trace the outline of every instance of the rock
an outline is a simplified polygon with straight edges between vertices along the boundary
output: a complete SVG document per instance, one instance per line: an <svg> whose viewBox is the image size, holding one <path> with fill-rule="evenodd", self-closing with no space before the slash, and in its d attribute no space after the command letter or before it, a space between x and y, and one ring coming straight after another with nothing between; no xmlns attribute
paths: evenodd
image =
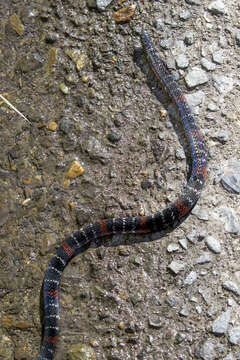
<svg viewBox="0 0 240 360"><path fill-rule="evenodd" d="M196 244L197 242L197 232L198 231L194 230L193 231L187 234L186 237L189 242L193 244Z"/></svg>
<svg viewBox="0 0 240 360"><path fill-rule="evenodd" d="M181 54L177 56L176 57L176 63L178 68L183 69L187 68L189 64L189 62L187 56L185 54Z"/></svg>
<svg viewBox="0 0 240 360"><path fill-rule="evenodd" d="M237 30L235 34L236 43L240 48L240 30Z"/></svg>
<svg viewBox="0 0 240 360"><path fill-rule="evenodd" d="M75 178L83 174L84 173L84 169L83 168L78 161L74 160L76 161L73 161L67 173L66 172L66 177L74 179Z"/></svg>
<svg viewBox="0 0 240 360"><path fill-rule="evenodd" d="M202 2L202 0L186 0L186 3L192 5L200 5Z"/></svg>
<svg viewBox="0 0 240 360"><path fill-rule="evenodd" d="M240 286L239 286L234 282L230 280L228 280L223 283L223 288L234 293L236 295L240 297Z"/></svg>
<svg viewBox="0 0 240 360"><path fill-rule="evenodd" d="M121 134L119 132L115 131L110 131L112 132L108 133L107 137L109 141L113 142L111 143L116 143L120 141L121 137Z"/></svg>
<svg viewBox="0 0 240 360"><path fill-rule="evenodd" d="M97 8L99 10L105 10L105 8L114 0L87 0L87 4L89 8Z"/></svg>
<svg viewBox="0 0 240 360"><path fill-rule="evenodd" d="M205 71L200 68L196 67L193 67L186 76L185 79L186 82L188 87L193 88L197 86L205 83L209 80L207 75Z"/></svg>
<svg viewBox="0 0 240 360"><path fill-rule="evenodd" d="M150 327L154 329L158 329L162 328L163 325L161 321L157 319L153 318L149 318L149 327Z"/></svg>
<svg viewBox="0 0 240 360"><path fill-rule="evenodd" d="M188 317L190 313L189 314L189 310L185 307L184 307L180 310L179 314L184 317Z"/></svg>
<svg viewBox="0 0 240 360"><path fill-rule="evenodd" d="M176 148L176 158L179 160L185 160L186 157L185 154L184 150L182 148L178 148L177 150Z"/></svg>
<svg viewBox="0 0 240 360"><path fill-rule="evenodd" d="M239 224L238 219L236 215L234 210L231 208L220 208L219 211L220 217L221 218L226 232L236 234L240 233L239 232Z"/></svg>
<svg viewBox="0 0 240 360"><path fill-rule="evenodd" d="M224 54L223 50L219 50L215 52L214 52L212 56L214 62L221 65L222 63L223 65L224 59Z"/></svg>
<svg viewBox="0 0 240 360"><path fill-rule="evenodd" d="M167 250L169 253L175 252L179 250L179 245L175 243L172 243L168 245Z"/></svg>
<svg viewBox="0 0 240 360"><path fill-rule="evenodd" d="M178 274L179 272L184 270L185 266L185 264L181 262L176 261L172 261L169 265L168 267L174 274Z"/></svg>
<svg viewBox="0 0 240 360"><path fill-rule="evenodd" d="M215 70L216 66L216 65L207 59L206 58L202 58L201 60L201 64L206 70L211 71Z"/></svg>
<svg viewBox="0 0 240 360"><path fill-rule="evenodd" d="M52 44L58 40L59 38L59 34L54 32L50 32L46 34L45 41L50 44Z"/></svg>
<svg viewBox="0 0 240 360"><path fill-rule="evenodd" d="M187 276L184 281L184 285L191 285L196 281L197 277L197 273L195 271L191 271Z"/></svg>
<svg viewBox="0 0 240 360"><path fill-rule="evenodd" d="M223 144L227 142L229 139L229 135L228 131L224 130L221 130L214 133L216 134L212 135L214 136L212 137L216 139Z"/></svg>
<svg viewBox="0 0 240 360"><path fill-rule="evenodd" d="M170 48L170 43L168 39L164 39L160 41L160 46L164 49L166 50Z"/></svg>
<svg viewBox="0 0 240 360"><path fill-rule="evenodd" d="M73 120L67 117L65 117L60 120L60 130L66 134L70 134L70 132L74 129L75 125Z"/></svg>
<svg viewBox="0 0 240 360"><path fill-rule="evenodd" d="M222 177L221 178L221 183L226 190L232 193L240 194L240 161L236 160L231 160L227 163L229 164L225 167L224 168L224 173Z"/></svg>
<svg viewBox="0 0 240 360"><path fill-rule="evenodd" d="M186 250L187 248L187 241L184 237L183 239L180 239L179 242L182 247L182 248Z"/></svg>
<svg viewBox="0 0 240 360"><path fill-rule="evenodd" d="M209 103L207 107L208 110L212 112L216 112L218 109L217 105L213 103Z"/></svg>
<svg viewBox="0 0 240 360"><path fill-rule="evenodd" d="M183 10L179 15L180 20L184 21L188 20L191 16L191 12L188 10Z"/></svg>
<svg viewBox="0 0 240 360"><path fill-rule="evenodd" d="M217 355L215 349L215 345L211 340L207 340L203 342L199 344L199 345L197 348L195 353L197 357L203 360L212 360L217 359Z"/></svg>
<svg viewBox="0 0 240 360"><path fill-rule="evenodd" d="M225 356L223 360L236 360L235 356L234 358L232 354L233 353L229 353L226 357Z"/></svg>
<svg viewBox="0 0 240 360"><path fill-rule="evenodd" d="M157 30L163 30L164 26L164 23L162 19L160 18L156 19L155 18L154 25Z"/></svg>
<svg viewBox="0 0 240 360"><path fill-rule="evenodd" d="M229 342L233 345L240 345L240 327L234 327L229 331L229 335L228 338Z"/></svg>
<svg viewBox="0 0 240 360"><path fill-rule="evenodd" d="M186 98L188 102L191 107L196 107L204 103L205 97L205 93L201 90L195 92L190 94L186 94Z"/></svg>
<svg viewBox="0 0 240 360"><path fill-rule="evenodd" d="M210 253L208 252L204 252L200 257L196 259L195 263L196 265L199 264L203 264L208 263L212 261L212 257Z"/></svg>
<svg viewBox="0 0 240 360"><path fill-rule="evenodd" d="M106 148L103 145L96 137L90 135L82 144L82 148L89 154L90 158L100 161L101 163L105 163L110 157L110 155Z"/></svg>
<svg viewBox="0 0 240 360"><path fill-rule="evenodd" d="M226 13L226 8L224 2L222 0L218 0L216 1L212 1L208 6L208 10L214 14L221 15Z"/></svg>
<svg viewBox="0 0 240 360"><path fill-rule="evenodd" d="M214 84L215 88L220 92L218 93L225 94L231 91L233 87L233 80L230 76L220 75L215 75L213 76Z"/></svg>
<svg viewBox="0 0 240 360"><path fill-rule="evenodd" d="M212 324L212 332L216 335L224 335L227 331L230 320L231 314L232 309L228 309L228 310L224 312L219 316L215 320Z"/></svg>
<svg viewBox="0 0 240 360"><path fill-rule="evenodd" d="M191 32L190 32L186 34L184 38L184 40L185 44L189 46L190 45L191 45L195 42L195 38L193 33Z"/></svg>
<svg viewBox="0 0 240 360"><path fill-rule="evenodd" d="M24 27L19 16L16 14L14 14L10 16L10 23L12 28L16 31L18 35L22 36L24 33Z"/></svg>
<svg viewBox="0 0 240 360"><path fill-rule="evenodd" d="M208 236L205 241L208 248L213 251L213 252L217 254L221 253L221 245L218 240L217 240L213 237L212 236Z"/></svg>
<svg viewBox="0 0 240 360"><path fill-rule="evenodd" d="M90 346L83 344L77 344L75 345L74 345L68 350L67 355L67 359L70 360L96 360L96 355L94 351Z"/></svg>
<svg viewBox="0 0 240 360"><path fill-rule="evenodd" d="M200 206L196 205L192 211L192 215L193 213L199 220L208 221L209 219L209 217L206 211L203 210Z"/></svg>

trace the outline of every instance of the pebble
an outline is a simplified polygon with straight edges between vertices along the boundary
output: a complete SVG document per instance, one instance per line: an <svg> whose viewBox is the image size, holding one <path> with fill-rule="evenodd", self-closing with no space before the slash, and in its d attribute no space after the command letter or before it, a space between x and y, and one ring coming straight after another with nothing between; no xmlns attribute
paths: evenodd
<svg viewBox="0 0 240 360"><path fill-rule="evenodd" d="M202 307L200 305L196 305L196 310L198 314L201 314L202 312Z"/></svg>
<svg viewBox="0 0 240 360"><path fill-rule="evenodd" d="M110 155L107 150L98 139L97 139L93 136L89 136L86 140L82 145L83 149L87 152L92 159L94 159L98 160L102 163L104 163L109 159Z"/></svg>
<svg viewBox="0 0 240 360"><path fill-rule="evenodd" d="M231 193L233 193L240 194L240 161L236 160L231 160L227 163L229 164L224 168L223 175L221 178L221 183L225 189Z"/></svg>
<svg viewBox="0 0 240 360"><path fill-rule="evenodd" d="M222 0L218 0L216 1L212 1L208 6L208 10L214 14L221 15L226 13L226 8L224 2Z"/></svg>
<svg viewBox="0 0 240 360"><path fill-rule="evenodd" d="M170 44L169 40L165 39L164 39L160 41L160 46L164 49L166 50L170 48Z"/></svg>
<svg viewBox="0 0 240 360"><path fill-rule="evenodd" d="M186 0L186 3L192 5L200 5L202 2L202 0Z"/></svg>
<svg viewBox="0 0 240 360"><path fill-rule="evenodd" d="M217 312L217 307L216 309L215 305L211 305L208 310L207 313L208 316L210 317L214 316Z"/></svg>
<svg viewBox="0 0 240 360"><path fill-rule="evenodd" d="M56 130L58 126L56 122L53 121L48 124L48 129L51 131L56 131Z"/></svg>
<svg viewBox="0 0 240 360"><path fill-rule="evenodd" d="M212 257L210 253L208 252L204 252L200 257L196 259L195 263L196 265L198 264L202 265L203 264L208 263L212 261Z"/></svg>
<svg viewBox="0 0 240 360"><path fill-rule="evenodd" d="M84 359L92 360L96 360L96 355L93 349L89 346L85 344L83 344L79 343L81 344L76 344L74 345L68 350L67 355L68 360L77 360L75 359L82 360L86 360Z"/></svg>
<svg viewBox="0 0 240 360"><path fill-rule="evenodd" d="M233 357L232 353L229 353L226 357L225 356L223 360L235 360L237 359Z"/></svg>
<svg viewBox="0 0 240 360"><path fill-rule="evenodd" d="M209 80L207 75L205 71L200 68L196 67L193 67L186 76L185 79L186 82L188 87L193 88L197 86L205 83Z"/></svg>
<svg viewBox="0 0 240 360"><path fill-rule="evenodd" d="M212 55L213 61L216 63L221 65L222 63L223 65L224 59L224 54L223 50L219 50L215 52Z"/></svg>
<svg viewBox="0 0 240 360"><path fill-rule="evenodd" d="M184 284L187 285L191 285L196 281L197 277L197 273L195 271L191 271L187 276L184 281Z"/></svg>
<svg viewBox="0 0 240 360"><path fill-rule="evenodd" d="M45 41L50 44L52 44L58 40L59 38L59 34L54 32L51 32L47 33L47 34L45 38Z"/></svg>
<svg viewBox="0 0 240 360"><path fill-rule="evenodd" d="M66 172L66 177L74 179L75 178L83 174L84 173L84 169L80 164L77 160L73 161L67 173Z"/></svg>
<svg viewBox="0 0 240 360"><path fill-rule="evenodd" d="M168 267L174 274L178 274L180 272L184 270L185 266L185 264L181 262L176 261L172 261L169 265Z"/></svg>
<svg viewBox="0 0 240 360"><path fill-rule="evenodd" d="M184 317L188 317L190 313L189 314L189 310L185 307L184 307L180 310L179 314Z"/></svg>
<svg viewBox="0 0 240 360"><path fill-rule="evenodd" d="M60 121L60 126L59 124L60 129L63 133L68 134L74 129L74 121L67 117L63 117Z"/></svg>
<svg viewBox="0 0 240 360"><path fill-rule="evenodd" d="M203 360L213 360L217 359L217 355L215 349L215 344L209 339L205 341L200 343L196 350L196 351L195 355L199 358Z"/></svg>
<svg viewBox="0 0 240 360"><path fill-rule="evenodd" d="M231 91L233 87L233 80L230 76L218 75L214 75L213 78L214 83L214 87L220 92L218 93L225 94Z"/></svg>
<svg viewBox="0 0 240 360"><path fill-rule="evenodd" d="M97 8L99 10L105 10L105 8L114 0L87 0L87 4L89 8Z"/></svg>
<svg viewBox="0 0 240 360"><path fill-rule="evenodd" d="M190 45L194 44L195 38L193 33L191 32L189 32L189 33L185 35L184 39L184 43L189 46Z"/></svg>
<svg viewBox="0 0 240 360"><path fill-rule="evenodd" d="M224 335L227 331L229 324L232 310L229 308L215 319L212 324L212 332L216 335Z"/></svg>
<svg viewBox="0 0 240 360"><path fill-rule="evenodd" d="M193 244L196 244L197 242L197 232L198 231L194 230L193 231L187 234L186 237L189 242Z"/></svg>
<svg viewBox="0 0 240 360"><path fill-rule="evenodd" d="M22 36L24 33L24 27L19 16L16 14L14 14L10 16L10 24L12 28L16 31L18 35Z"/></svg>
<svg viewBox="0 0 240 360"><path fill-rule="evenodd" d="M217 254L221 253L221 245L219 241L213 237L212 236L208 236L205 241L206 244L208 248L212 251Z"/></svg>
<svg viewBox="0 0 240 360"><path fill-rule="evenodd" d="M211 103L209 103L207 107L208 110L212 112L216 112L218 109L219 108L215 105L217 104Z"/></svg>
<svg viewBox="0 0 240 360"><path fill-rule="evenodd" d="M185 154L184 150L182 148L178 148L177 150L176 148L176 158L179 160L185 160L186 157Z"/></svg>
<svg viewBox="0 0 240 360"><path fill-rule="evenodd" d="M169 253L175 252L179 250L179 245L175 243L172 243L168 245L167 250Z"/></svg>
<svg viewBox="0 0 240 360"><path fill-rule="evenodd" d="M228 338L229 342L233 345L240 345L240 327L233 327L229 332Z"/></svg>
<svg viewBox="0 0 240 360"><path fill-rule="evenodd" d="M223 288L229 291L230 291L235 294L235 295L240 297L240 286L239 286L234 282L230 280L228 280L224 282L222 286L223 286Z"/></svg>
<svg viewBox="0 0 240 360"><path fill-rule="evenodd" d="M141 181L141 185L142 189L146 190L147 189L151 188L153 185L153 184L150 180L146 179L146 180Z"/></svg>
<svg viewBox="0 0 240 360"><path fill-rule="evenodd" d="M182 248L186 250L187 248L187 241L184 237L183 239L180 239L179 242L182 247Z"/></svg>
<svg viewBox="0 0 240 360"><path fill-rule="evenodd" d="M121 138L121 134L119 132L115 131L110 131L112 132L108 133L107 137L110 142L115 143L119 142Z"/></svg>
<svg viewBox="0 0 240 360"><path fill-rule="evenodd" d="M184 11L180 12L179 16L180 20L184 21L188 20L191 16L191 12L188 10L182 10Z"/></svg>
<svg viewBox="0 0 240 360"><path fill-rule="evenodd" d="M62 92L62 93L66 95L70 93L70 89L69 88L65 83L61 83L59 86L59 88Z"/></svg>
<svg viewBox="0 0 240 360"><path fill-rule="evenodd" d="M192 215L193 213L198 219L203 221L207 221L209 220L209 216L208 215L200 206L196 205L192 211Z"/></svg>
<svg viewBox="0 0 240 360"><path fill-rule="evenodd" d="M204 68L209 71L212 71L216 69L216 65L212 62L205 58L202 58L201 60L201 64L203 67Z"/></svg>
<svg viewBox="0 0 240 360"><path fill-rule="evenodd" d="M199 90L193 93L189 94L186 95L186 97L188 102L191 107L196 107L204 103L205 97L205 93L201 90Z"/></svg>
<svg viewBox="0 0 240 360"><path fill-rule="evenodd" d="M189 64L189 62L187 56L185 54L181 54L177 56L176 57L176 63L178 68L183 69L187 68Z"/></svg>
<svg viewBox="0 0 240 360"><path fill-rule="evenodd" d="M185 340L186 338L186 334L182 332L178 332L176 335L175 340L177 344L179 344Z"/></svg>
<svg viewBox="0 0 240 360"><path fill-rule="evenodd" d="M164 28L164 23L161 18L157 18L159 19L155 19L154 25L157 30L163 30Z"/></svg>
<svg viewBox="0 0 240 360"><path fill-rule="evenodd" d="M237 30L235 34L236 43L240 48L240 30Z"/></svg>
<svg viewBox="0 0 240 360"><path fill-rule="evenodd" d="M231 208L221 208L219 209L220 219L224 219L223 220L224 227L226 232L231 233L238 234L239 232L239 224L238 219L236 215L234 210Z"/></svg>
<svg viewBox="0 0 240 360"><path fill-rule="evenodd" d="M227 130L222 130L215 132L213 138L217 139L220 143L224 144L225 143L229 140L229 134Z"/></svg>
<svg viewBox="0 0 240 360"><path fill-rule="evenodd" d="M157 320L154 318L149 318L149 325L151 328L158 329L162 328L162 326L163 326L161 321L157 319Z"/></svg>
<svg viewBox="0 0 240 360"><path fill-rule="evenodd" d="M136 4L131 4L125 7L120 9L113 14L114 18L116 23L128 22L129 21L134 17L136 6Z"/></svg>

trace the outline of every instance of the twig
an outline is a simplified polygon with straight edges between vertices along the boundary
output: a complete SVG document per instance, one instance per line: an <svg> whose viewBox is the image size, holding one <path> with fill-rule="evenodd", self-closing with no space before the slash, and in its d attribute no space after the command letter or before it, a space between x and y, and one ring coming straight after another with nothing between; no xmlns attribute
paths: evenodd
<svg viewBox="0 0 240 360"><path fill-rule="evenodd" d="M0 94L0 98L11 108L21 116L28 122L31 123L21 112L14 107L15 106L11 104L5 97Z"/></svg>

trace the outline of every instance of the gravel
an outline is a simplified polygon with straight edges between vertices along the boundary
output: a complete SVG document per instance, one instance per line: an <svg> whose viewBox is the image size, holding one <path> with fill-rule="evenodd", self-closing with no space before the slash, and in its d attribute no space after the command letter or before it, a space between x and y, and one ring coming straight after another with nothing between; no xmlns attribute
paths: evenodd
<svg viewBox="0 0 240 360"><path fill-rule="evenodd" d="M240 42L238 1L214 1L200 0L135 2L134 15L124 23L115 23L114 13L128 6L131 2L90 0L84 1L53 1L37 2L16 0L13 7L9 1L1 1L0 51L1 94L23 114L25 119L0 99L0 189L0 242L1 336L0 353L4 359L34 359L39 349L41 340L41 287L48 264L62 240L80 227L97 219L152 214L167 206L181 190L190 174L188 147L183 148L184 135L176 123L178 111L161 86L154 80L148 64L140 49L139 35L143 27L150 34L158 55L164 60L185 93L207 148L209 160L207 183L193 212L177 229L167 234L115 235L95 244L70 262L62 275L60 295L61 338L56 357L64 359L84 356L93 359L204 359L239 360L239 309L240 287L239 262L239 148L240 128L238 124L240 103L239 74L239 52ZM73 163L78 163L84 171L80 176L68 178L66 174Z"/></svg>

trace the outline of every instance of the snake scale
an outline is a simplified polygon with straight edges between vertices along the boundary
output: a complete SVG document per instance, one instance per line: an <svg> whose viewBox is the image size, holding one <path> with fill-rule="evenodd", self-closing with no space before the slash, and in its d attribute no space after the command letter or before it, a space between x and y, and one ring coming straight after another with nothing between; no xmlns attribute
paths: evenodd
<svg viewBox="0 0 240 360"><path fill-rule="evenodd" d="M97 221L84 227L70 236L62 242L56 253L51 260L45 275L43 287L44 297L44 312L45 316L44 329L44 335L40 351L36 360L52 360L59 338L59 284L62 273L70 260L82 252L85 246L98 239L118 233L135 233L139 234L173 230L186 219L195 205L206 180L207 172L207 155L203 141L195 122L190 109L183 92L178 86L173 77L169 72L162 60L158 58L155 49L146 32L142 32L141 37L142 47L153 72L177 107L180 115L179 120L184 133L185 140L189 149L191 164L187 183L178 198L165 209L152 215L121 218L113 218Z"/></svg>

